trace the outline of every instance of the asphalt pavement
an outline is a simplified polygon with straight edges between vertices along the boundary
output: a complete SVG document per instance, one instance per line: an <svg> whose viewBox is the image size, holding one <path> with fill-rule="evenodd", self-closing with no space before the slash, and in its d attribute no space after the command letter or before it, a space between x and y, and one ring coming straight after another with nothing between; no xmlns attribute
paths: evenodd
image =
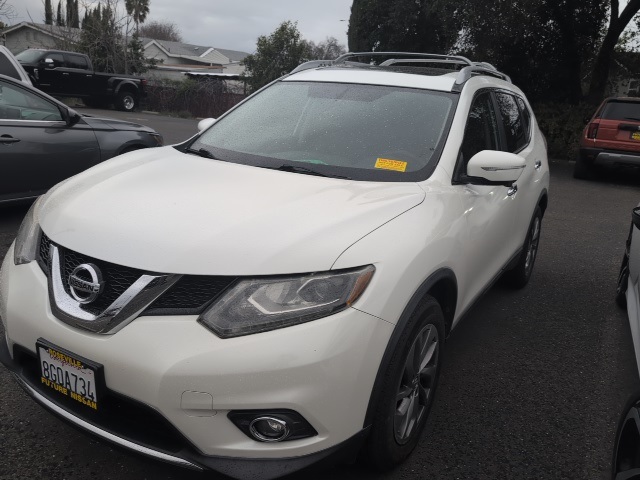
<svg viewBox="0 0 640 480"><path fill-rule="evenodd" d="M549 206L543 222L540 250L531 282L525 289L515 291L498 282L475 306L452 333L445 348L445 362L435 402L423 437L410 459L394 471L381 474L373 473L361 464L343 465L327 470L314 469L293 479L590 479L607 480L616 421L627 398L639 385L626 313L615 306L614 297L617 275L633 208L640 200L640 176L623 171L596 182L573 180L569 162L554 162L551 166L551 186ZM112 448L77 431L48 414L19 389L6 370L0 367L0 479L83 479L152 480L221 478L180 469ZM108 116L136 118L162 132L171 144L194 134L197 121L175 119L140 113L126 114L109 111ZM26 210L26 206L0 207L0 258L4 255Z"/></svg>

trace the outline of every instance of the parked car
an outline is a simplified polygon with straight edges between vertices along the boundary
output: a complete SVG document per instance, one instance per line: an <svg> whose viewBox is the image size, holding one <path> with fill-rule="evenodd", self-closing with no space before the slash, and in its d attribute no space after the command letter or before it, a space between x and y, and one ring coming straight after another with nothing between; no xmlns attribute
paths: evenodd
<svg viewBox="0 0 640 480"><path fill-rule="evenodd" d="M117 109L125 111L133 111L139 104L140 100L146 96L145 88L147 79L131 75L94 72L91 60L86 54L56 50L28 49L15 56L29 75L34 86L51 95L65 97L75 97L82 98L88 106L103 107L113 103Z"/></svg>
<svg viewBox="0 0 640 480"><path fill-rule="evenodd" d="M369 53L350 53L325 66L306 64L245 100L185 143L132 154L103 163L53 188L30 209L0 269L0 312L7 339L0 342L0 360L35 401L80 428L119 445L179 466L215 470L236 478L274 478L361 448L376 468L387 469L404 460L416 446L426 423L438 383L446 337L480 296L501 276L516 289L525 286L531 277L539 246L542 219L548 203L549 171L544 141L525 95L507 77L490 66L452 55Z"/></svg>
<svg viewBox="0 0 640 480"><path fill-rule="evenodd" d="M590 179L594 177L597 169L616 166L640 166L640 98L608 98L600 106L584 130L580 145L579 156L574 167L574 177L581 179Z"/></svg>
<svg viewBox="0 0 640 480"><path fill-rule="evenodd" d="M143 148L160 146L163 142L162 136L149 127L125 121L81 115L55 99L24 83L4 75L0 75L0 157L2 161L2 173L0 177L0 203L17 200L34 199L59 182L116 155Z"/></svg>
<svg viewBox="0 0 640 480"><path fill-rule="evenodd" d="M615 298L618 305L627 310L637 363L640 372L640 254L640 204L632 212L632 219L629 234L625 244L625 250L621 264L617 285Z"/></svg>

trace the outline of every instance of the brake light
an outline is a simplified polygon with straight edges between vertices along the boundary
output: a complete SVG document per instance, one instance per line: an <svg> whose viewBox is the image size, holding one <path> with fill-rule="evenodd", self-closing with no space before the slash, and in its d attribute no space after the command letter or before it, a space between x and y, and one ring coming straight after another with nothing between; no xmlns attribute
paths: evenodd
<svg viewBox="0 0 640 480"><path fill-rule="evenodd" d="M591 123L588 128L587 137L587 138L591 139L595 139L597 135L598 131L599 124L597 123Z"/></svg>
<svg viewBox="0 0 640 480"><path fill-rule="evenodd" d="M143 79L145 78L141 79L141 84L142 86L146 86L147 84L147 79Z"/></svg>

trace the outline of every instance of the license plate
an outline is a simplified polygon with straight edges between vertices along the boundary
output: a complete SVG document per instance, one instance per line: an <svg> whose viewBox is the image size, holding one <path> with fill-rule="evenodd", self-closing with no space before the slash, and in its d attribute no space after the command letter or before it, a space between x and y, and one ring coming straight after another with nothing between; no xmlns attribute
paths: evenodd
<svg viewBox="0 0 640 480"><path fill-rule="evenodd" d="M636 140L640 140L640 132L632 132L631 135L631 139Z"/></svg>
<svg viewBox="0 0 640 480"><path fill-rule="evenodd" d="M41 384L45 387L50 389L60 397L65 397L96 411L98 410L98 384L101 379L101 366L72 353L39 339L36 345L40 364Z"/></svg>

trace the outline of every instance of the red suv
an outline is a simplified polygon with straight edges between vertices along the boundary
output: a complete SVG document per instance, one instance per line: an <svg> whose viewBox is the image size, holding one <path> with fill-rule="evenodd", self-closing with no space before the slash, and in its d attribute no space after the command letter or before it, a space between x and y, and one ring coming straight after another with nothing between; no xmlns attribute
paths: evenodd
<svg viewBox="0 0 640 480"><path fill-rule="evenodd" d="M640 98L608 98L602 103L585 129L581 140L579 156L574 169L574 178L588 179L592 177L596 167L618 165L625 165L640 166Z"/></svg>

